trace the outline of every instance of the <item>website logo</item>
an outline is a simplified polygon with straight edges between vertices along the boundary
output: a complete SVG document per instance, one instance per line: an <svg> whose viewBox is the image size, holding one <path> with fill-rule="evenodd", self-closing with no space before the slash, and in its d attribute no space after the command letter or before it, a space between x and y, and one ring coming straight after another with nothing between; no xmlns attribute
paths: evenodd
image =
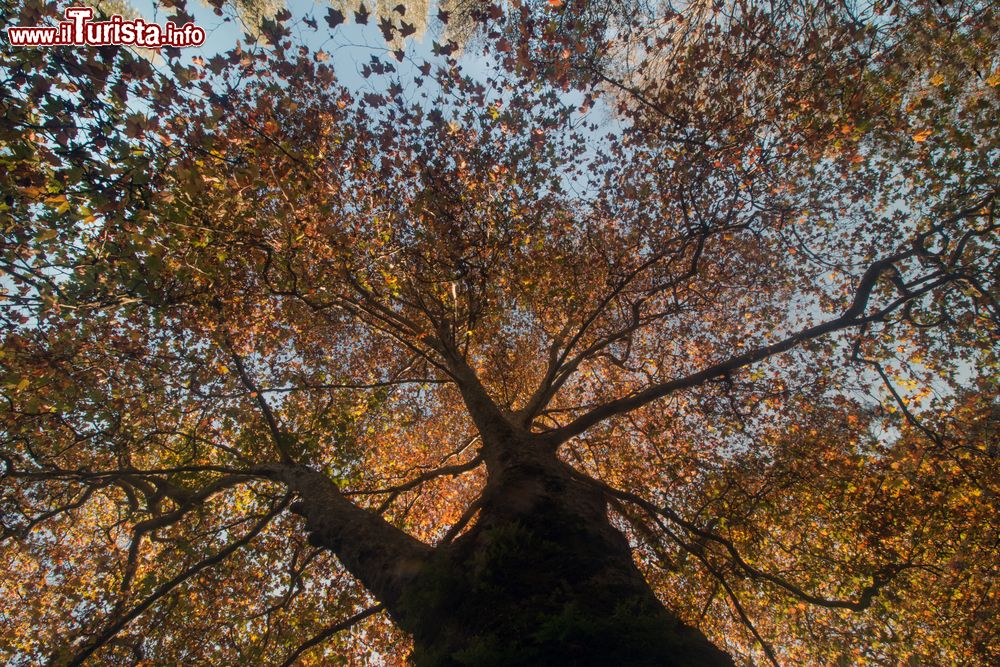
<svg viewBox="0 0 1000 667"><path fill-rule="evenodd" d="M87 7L70 7L65 10L65 19L54 26L26 26L5 28L8 42L13 46L61 46L66 45L89 46L118 45L148 48L201 46L206 36L204 29L190 22L182 26L169 21L163 24L152 23L139 18L128 20L119 15L113 15L106 21L93 21L94 9Z"/></svg>

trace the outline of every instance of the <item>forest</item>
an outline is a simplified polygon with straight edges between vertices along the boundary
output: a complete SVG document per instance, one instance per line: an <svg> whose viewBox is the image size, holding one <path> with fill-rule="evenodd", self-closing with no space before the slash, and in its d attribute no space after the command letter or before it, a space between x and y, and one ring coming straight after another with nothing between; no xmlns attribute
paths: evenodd
<svg viewBox="0 0 1000 667"><path fill-rule="evenodd" d="M203 28L207 37L198 47L16 46L0 33L0 604L0 660L9 665L413 665L417 667L997 665L1000 660L1000 243L1000 58L997 5L984 0L372 0L2 0L0 27L57 25L68 7Z"/></svg>

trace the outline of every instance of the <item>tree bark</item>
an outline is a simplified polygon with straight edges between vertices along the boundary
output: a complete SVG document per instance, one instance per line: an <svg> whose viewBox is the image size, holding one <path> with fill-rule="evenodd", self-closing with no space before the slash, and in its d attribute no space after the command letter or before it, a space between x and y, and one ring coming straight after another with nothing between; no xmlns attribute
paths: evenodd
<svg viewBox="0 0 1000 667"><path fill-rule="evenodd" d="M386 608L395 617L401 595L412 580L425 566L432 551L431 547L415 539L386 521L376 514L356 506L341 494L334 483L324 474L302 466L280 464L260 469L271 477L287 484L300 498L291 509L305 518L310 542L316 546L324 547L335 553L342 563Z"/></svg>
<svg viewBox="0 0 1000 667"><path fill-rule="evenodd" d="M626 538L609 523L606 501L600 490L580 480L551 450L529 440L504 444L497 463L491 465L476 524L453 542L431 549L341 497L333 486L306 475L293 480L305 500L297 509L306 516L313 542L329 547L383 604L400 627L413 635L414 649L410 659L416 667L585 665L732 666L732 661L697 630L685 624L661 605L633 562Z"/></svg>
<svg viewBox="0 0 1000 667"><path fill-rule="evenodd" d="M609 522L606 501L599 491L576 478L551 450L525 445L504 448L510 455L500 470L491 470L476 525L452 543L438 548L419 575L404 590L398 611L399 625L413 635L414 650L410 660L418 667L549 665L587 665L732 666L732 660L692 627L686 625L661 605L635 565L627 541Z"/></svg>

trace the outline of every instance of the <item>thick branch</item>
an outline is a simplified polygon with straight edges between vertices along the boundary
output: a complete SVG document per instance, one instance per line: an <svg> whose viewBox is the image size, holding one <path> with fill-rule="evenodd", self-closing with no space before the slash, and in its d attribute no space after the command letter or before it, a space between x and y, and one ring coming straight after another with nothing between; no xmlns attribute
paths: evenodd
<svg viewBox="0 0 1000 667"><path fill-rule="evenodd" d="M564 384L584 361L617 341L627 338L651 321L664 317L667 313L644 317L641 313L643 303L653 295L678 285L696 276L708 239L712 235L747 226L743 223L738 225L730 224L701 229L692 236L677 238L670 242L681 242L680 248L672 252L665 251L657 253L624 276L584 321L562 351L553 348L545 377L537 389L517 415L521 423L527 426L547 406ZM570 359L570 355L597 320L606 310L641 274L669 256L668 266L684 254L692 242L694 247L686 269L663 282L643 291L643 295L628 305L631 315L623 327L595 341Z"/></svg>
<svg viewBox="0 0 1000 667"><path fill-rule="evenodd" d="M431 547L417 540L386 521L376 513L358 507L343 496L333 481L323 473L298 465L271 464L255 468L258 474L284 483L301 497L291 509L306 518L311 543L330 549L353 575L393 614L404 586L419 570L431 551Z"/></svg>
<svg viewBox="0 0 1000 667"><path fill-rule="evenodd" d="M728 375L747 366L792 349L805 342L839 330L867 323L876 317L884 317L890 311L906 303L925 291L900 299L887 309L883 309L875 316L864 316L869 299L880 276L897 262L913 256L914 250L900 252L873 263L862 276L851 305L838 317L802 330L772 344L760 347L686 376L652 386L640 392L606 403L583 415L567 425L549 432L546 437L554 447L611 417L632 411L679 390L698 386L710 380Z"/></svg>
<svg viewBox="0 0 1000 667"><path fill-rule="evenodd" d="M473 369L461 356L455 352L449 354L449 365L470 415L483 439L483 453L486 464L490 466L501 449L517 441L517 428L508 414L503 411L490 396Z"/></svg>

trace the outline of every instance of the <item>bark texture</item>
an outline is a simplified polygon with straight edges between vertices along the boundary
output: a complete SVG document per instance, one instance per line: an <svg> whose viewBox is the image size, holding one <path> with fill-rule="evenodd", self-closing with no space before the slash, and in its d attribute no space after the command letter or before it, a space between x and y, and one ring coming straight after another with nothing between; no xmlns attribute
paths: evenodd
<svg viewBox="0 0 1000 667"><path fill-rule="evenodd" d="M492 471L476 525L450 545L439 548L402 596L399 617L402 627L414 635L412 662L419 667L467 665L471 666L558 665L732 665L731 660L694 629L685 625L660 604L634 564L626 539L608 522L606 502L599 492L574 477L551 451L527 448L508 448L509 455L498 472Z"/></svg>
<svg viewBox="0 0 1000 667"><path fill-rule="evenodd" d="M613 666L732 667L732 659L662 606L634 563L627 540L609 521L606 497L597 485L588 484L557 456L559 440L528 432L525 422L500 408L489 396L470 366L454 350L442 348L482 440L480 454L489 474L474 525L458 538L432 549L342 497L333 483L318 473L283 473L278 475L303 498L295 509L306 517L313 542L333 549L345 566L376 596L399 626L413 636L411 663L417 667Z"/></svg>
<svg viewBox="0 0 1000 667"><path fill-rule="evenodd" d="M346 568L394 615L403 591L424 567L432 552L431 547L411 537L375 514L358 507L342 496L335 484L324 474L298 466L276 466L271 476L284 482L299 495L300 499L292 505L292 510L305 518L310 541L314 545L328 548L336 554Z"/></svg>
<svg viewBox="0 0 1000 667"><path fill-rule="evenodd" d="M550 449L529 440L483 447L490 464L489 477L475 525L451 543L432 549L411 539L377 517L354 506L336 492L334 485L299 478L303 500L296 508L305 515L315 543L330 547L350 570L383 602L395 621L414 638L411 661L416 667L590 665L732 666L732 660L695 629L684 624L660 604L634 564L626 538L609 523L606 501L599 489L580 480Z"/></svg>

